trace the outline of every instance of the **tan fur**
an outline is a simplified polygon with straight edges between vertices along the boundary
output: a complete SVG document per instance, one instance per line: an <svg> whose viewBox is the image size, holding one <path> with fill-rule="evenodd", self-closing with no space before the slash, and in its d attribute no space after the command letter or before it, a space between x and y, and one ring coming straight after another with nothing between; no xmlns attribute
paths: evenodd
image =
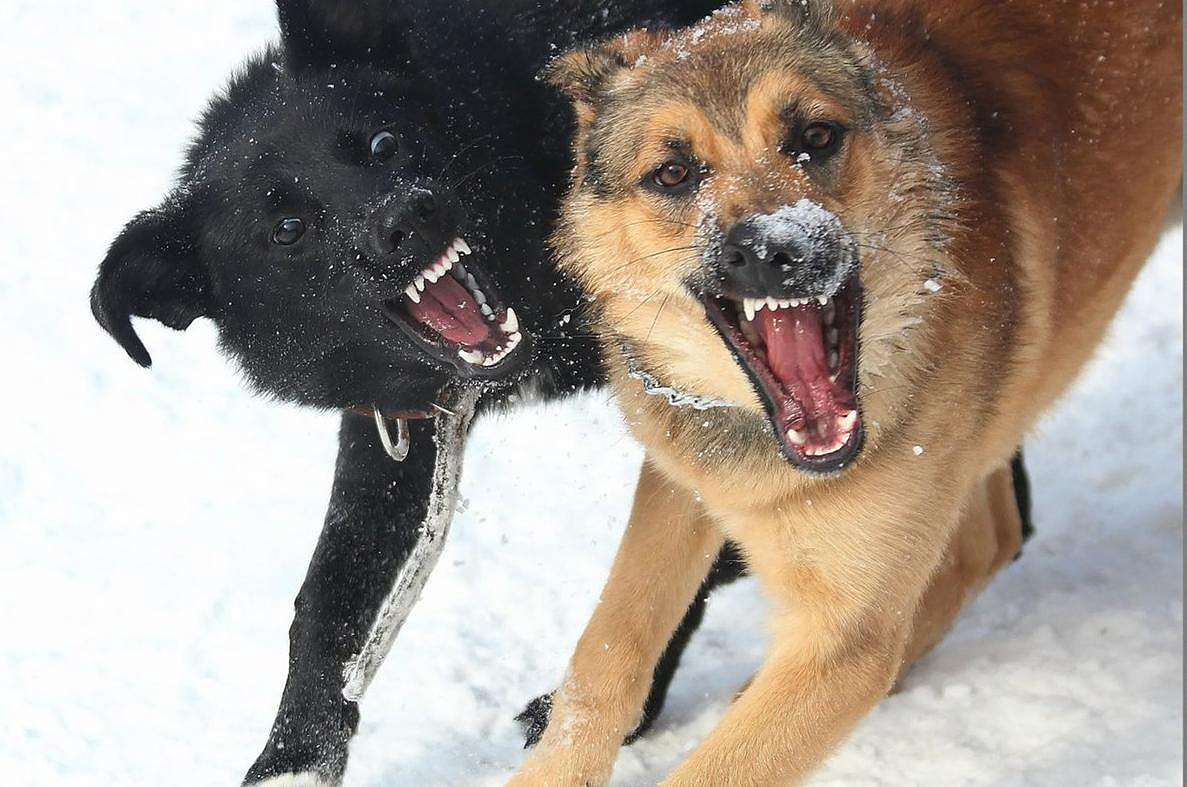
<svg viewBox="0 0 1187 787"><path fill-rule="evenodd" d="M563 262L594 296L606 335L606 357L625 415L649 452L635 513L601 604L577 650L547 733L513 784L583 785L606 781L621 737L637 720L654 665L723 537L737 541L772 603L772 646L766 663L716 728L665 785L786 785L804 778L916 659L939 641L965 602L1018 551L1020 530L1007 462L1039 415L1056 401L1088 360L1150 251L1176 198L1181 168L1181 9L1174 3L1138 0L1121 7L1042 0L975 1L857 0L830 8L811 0L731 9L691 33L629 35L591 52L560 60L552 76L578 103L577 175L557 239ZM835 479L807 477L782 460L753 388L708 322L687 284L702 273L703 229L805 198L830 208L859 240L867 309L861 330L860 399L869 439L859 461ZM813 176L778 152L787 106L814 118L843 119L853 130L837 166ZM664 159L668 139L685 139L712 168L694 205L663 202L636 185ZM729 410L689 411L644 394L627 372L617 337L629 339L643 364L670 386L734 403Z"/></svg>
<svg viewBox="0 0 1187 787"><path fill-rule="evenodd" d="M527 764L516 780L523 784L581 784L606 782L618 747L638 723L651 685L651 676L672 631L676 628L723 544L722 531L706 518L702 507L689 491L668 481L650 465L643 466L630 522L598 608L580 640L569 677L554 699L553 717L571 720L571 724L550 726L547 739L536 748L539 755L552 750L554 757L537 757L533 762L546 764L545 770ZM662 581L657 581L656 558L673 562L662 570Z"/></svg>

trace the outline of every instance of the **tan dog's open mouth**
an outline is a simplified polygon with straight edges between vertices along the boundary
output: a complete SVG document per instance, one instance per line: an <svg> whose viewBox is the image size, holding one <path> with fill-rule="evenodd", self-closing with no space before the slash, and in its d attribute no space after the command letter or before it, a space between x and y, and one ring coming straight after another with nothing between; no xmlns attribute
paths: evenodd
<svg viewBox="0 0 1187 787"><path fill-rule="evenodd" d="M707 315L756 386L766 405L773 427L789 461L803 471L827 475L841 471L857 457L863 447L864 431L857 391L859 338L862 309L862 290L856 273L834 295L795 300L764 299L709 296L705 301Z"/></svg>

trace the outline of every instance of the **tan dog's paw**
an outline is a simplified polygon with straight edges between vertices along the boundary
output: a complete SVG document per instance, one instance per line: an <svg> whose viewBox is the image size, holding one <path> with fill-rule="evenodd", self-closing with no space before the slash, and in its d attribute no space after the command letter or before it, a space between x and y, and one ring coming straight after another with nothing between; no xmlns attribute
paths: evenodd
<svg viewBox="0 0 1187 787"><path fill-rule="evenodd" d="M507 783L507 787L601 787L609 782L613 768L614 756L621 741L616 739L607 747L577 747L573 746L538 748L524 763L519 770Z"/></svg>

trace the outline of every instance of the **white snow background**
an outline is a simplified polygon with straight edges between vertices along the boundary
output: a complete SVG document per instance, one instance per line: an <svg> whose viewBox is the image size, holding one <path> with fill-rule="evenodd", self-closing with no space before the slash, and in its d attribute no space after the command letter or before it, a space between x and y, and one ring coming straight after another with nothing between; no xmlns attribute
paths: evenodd
<svg viewBox="0 0 1187 787"><path fill-rule="evenodd" d="M157 364L151 373L137 369L91 320L86 299L96 265L123 222L164 195L198 112L242 56L274 37L273 7L265 0L183 3L8 0L0 7L0 161L0 339L4 360L0 454L0 780L6 785L233 785L263 745L284 680L291 605L319 530L332 476L336 419L251 398L216 352L213 330L203 323L184 335L140 324ZM813 785L1012 785L1140 787L1182 784L1182 235L1176 231L1164 244L1138 285L1098 362L1030 447L1039 533L1023 560L1005 570L942 647L914 671L904 691L884 702L816 777ZM511 719L525 701L554 685L598 593L623 524L640 455L603 396L481 423L469 451L462 511L443 561L366 701L347 785L496 785L521 760L520 731ZM752 583L745 582L716 596L655 733L621 756L616 785L652 785L707 732L763 654L763 604Z"/></svg>

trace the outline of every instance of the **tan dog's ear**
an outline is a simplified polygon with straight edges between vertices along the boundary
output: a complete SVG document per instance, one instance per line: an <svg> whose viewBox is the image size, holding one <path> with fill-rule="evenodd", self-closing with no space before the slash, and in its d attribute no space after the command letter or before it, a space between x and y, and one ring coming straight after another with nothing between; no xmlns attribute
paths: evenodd
<svg viewBox="0 0 1187 787"><path fill-rule="evenodd" d="M579 124L584 131L591 123L600 97L608 91L616 76L636 66L647 54L656 50L666 36L662 33L644 30L639 30L617 36L599 45L586 49L571 51L553 60L541 73L540 78L558 89L573 101Z"/></svg>
<svg viewBox="0 0 1187 787"><path fill-rule="evenodd" d="M833 17L833 3L829 0L743 0L742 6L746 13L754 17L761 18L766 15L777 15L789 21L808 32L823 32Z"/></svg>

